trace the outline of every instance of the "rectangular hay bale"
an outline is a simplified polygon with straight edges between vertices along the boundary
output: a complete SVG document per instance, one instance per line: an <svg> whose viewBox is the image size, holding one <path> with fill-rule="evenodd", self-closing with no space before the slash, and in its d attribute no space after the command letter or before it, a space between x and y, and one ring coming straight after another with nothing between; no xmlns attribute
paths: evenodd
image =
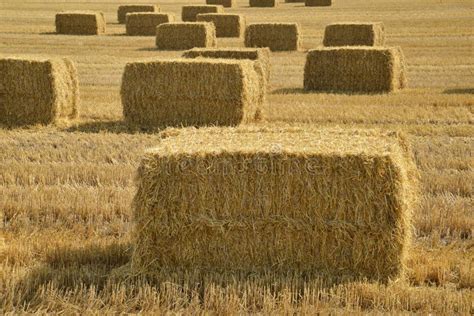
<svg viewBox="0 0 474 316"><path fill-rule="evenodd" d="M215 27L212 23L202 22L175 22L173 23L165 23L158 26L156 30L156 45L159 50L185 50L197 47L216 47L216 32Z"/></svg>
<svg viewBox="0 0 474 316"><path fill-rule="evenodd" d="M294 51L300 49L300 34L299 25L296 23L257 23L248 25L245 32L245 47L267 47L274 51Z"/></svg>
<svg viewBox="0 0 474 316"><path fill-rule="evenodd" d="M328 47L333 46L384 46L385 42L385 37L384 26L382 22L371 23L347 22L345 23L337 23L326 26L324 36L323 45Z"/></svg>
<svg viewBox="0 0 474 316"><path fill-rule="evenodd" d="M304 86L306 90L330 92L377 93L393 91L405 87L405 68L403 55L400 48L358 47L339 47L335 48L322 48L311 50L308 53L305 67L304 78Z"/></svg>
<svg viewBox="0 0 474 316"><path fill-rule="evenodd" d="M277 7L278 3L277 0L249 0L249 6L252 7Z"/></svg>
<svg viewBox="0 0 474 316"><path fill-rule="evenodd" d="M410 216L416 199L415 168L406 144L396 133L343 129L314 129L294 128L279 129L274 128L212 128L175 130L156 147L147 151L138 170L137 192L133 202L135 225L133 234L134 250L132 257L132 269L140 273L151 274L164 270L245 273L317 273L325 276L386 281L401 275L410 239Z"/></svg>
<svg viewBox="0 0 474 316"><path fill-rule="evenodd" d="M197 22L208 22L213 23L216 29L216 37L235 37L239 38L243 35L245 28L245 20L242 15L234 14L212 13L207 14L197 14Z"/></svg>
<svg viewBox="0 0 474 316"><path fill-rule="evenodd" d="M305 6L316 6L314 7L323 6L331 6L332 4L332 0L305 0Z"/></svg>
<svg viewBox="0 0 474 316"><path fill-rule="evenodd" d="M166 23L175 22L175 17L171 14L161 13L143 12L138 13L128 13L126 17L126 34L132 36L155 36L157 26L161 24Z"/></svg>
<svg viewBox="0 0 474 316"><path fill-rule="evenodd" d="M263 91L259 82L260 78L255 70L252 62L243 60L185 59L161 60L149 62L139 62L127 64L123 77L121 90L124 118L131 124L151 127L191 125L197 126L208 125L237 125L244 122L253 121L260 111Z"/></svg>
<svg viewBox="0 0 474 316"><path fill-rule="evenodd" d="M143 4L139 5L133 4L131 5L122 5L118 7L117 15L117 19L120 24L122 24L126 23L126 16L128 13L149 12L160 12L160 7L157 5L147 5Z"/></svg>
<svg viewBox="0 0 474 316"><path fill-rule="evenodd" d="M234 6L234 0L206 0L206 4L209 5L221 5L225 8L230 8Z"/></svg>
<svg viewBox="0 0 474 316"><path fill-rule="evenodd" d="M98 35L106 33L106 23L104 14L100 12L76 11L74 12L65 12L57 13L55 17L56 33L60 34L73 35Z"/></svg>
<svg viewBox="0 0 474 316"><path fill-rule="evenodd" d="M185 22L196 22L197 20L197 15L199 14L212 13L224 13L224 11L223 6L219 5L188 5L182 7L182 21Z"/></svg>
<svg viewBox="0 0 474 316"><path fill-rule="evenodd" d="M35 59L1 58L0 63L0 123L13 126L18 125L49 124L64 119L71 119L77 117L79 108L79 87L76 67L73 62L67 59Z"/></svg>

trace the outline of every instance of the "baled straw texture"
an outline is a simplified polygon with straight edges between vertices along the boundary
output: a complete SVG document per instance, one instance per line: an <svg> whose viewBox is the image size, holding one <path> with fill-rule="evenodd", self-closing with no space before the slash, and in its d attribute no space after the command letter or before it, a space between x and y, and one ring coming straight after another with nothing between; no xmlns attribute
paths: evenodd
<svg viewBox="0 0 474 316"><path fill-rule="evenodd" d="M339 23L326 26L323 42L324 46L384 46L385 42L385 35L384 26L382 22L372 23L346 22L348 23Z"/></svg>
<svg viewBox="0 0 474 316"><path fill-rule="evenodd" d="M224 13L224 11L223 6L219 5L190 5L186 6L182 6L182 21L187 22L196 22L197 20L197 15L199 14L212 13Z"/></svg>
<svg viewBox="0 0 474 316"><path fill-rule="evenodd" d="M119 6L117 13L117 18L119 23L122 24L126 23L126 16L128 13L147 12L160 12L160 7L156 5L121 5L123 6Z"/></svg>
<svg viewBox="0 0 474 316"><path fill-rule="evenodd" d="M226 8L229 8L234 6L234 0L206 0L206 4L209 5L221 5Z"/></svg>
<svg viewBox="0 0 474 316"><path fill-rule="evenodd" d="M79 85L75 65L69 59L30 59L2 58L0 62L0 123L13 126L17 125L48 124L65 119L71 119L77 117L79 104Z"/></svg>
<svg viewBox="0 0 474 316"><path fill-rule="evenodd" d="M410 239L410 217L415 200L414 178L415 170L404 142L393 133L371 131L298 129L284 130L270 129L208 128L172 131L175 135L162 140L158 147L147 152L138 170L138 189L133 202L135 225L133 238L135 247L132 259L132 269L139 273L155 273L161 269L194 270L218 272L277 273L299 272L313 274L317 272L327 276L386 281L401 276Z"/></svg>
<svg viewBox="0 0 474 316"><path fill-rule="evenodd" d="M337 48L322 48L309 51L307 57L304 78L304 86L306 90L311 90L329 92L339 92L372 93L390 92L404 87L405 67L400 48L357 47L339 47Z"/></svg>
<svg viewBox="0 0 474 316"><path fill-rule="evenodd" d="M277 0L249 0L249 6L252 7L276 7L278 4Z"/></svg>
<svg viewBox="0 0 474 316"><path fill-rule="evenodd" d="M290 51L299 50L300 46L300 33L298 23L260 23L256 24L251 24L247 26L245 33L245 47L267 47L274 51Z"/></svg>
<svg viewBox="0 0 474 316"><path fill-rule="evenodd" d="M244 122L253 121L261 109L262 90L259 77L250 61L203 59L178 59L131 63L127 65L123 76L121 93L124 114L126 121L132 124L150 127L192 125L196 126L209 125L237 125Z"/></svg>
<svg viewBox="0 0 474 316"><path fill-rule="evenodd" d="M216 29L216 37L236 37L240 38L243 34L245 29L245 19L242 15L234 14L209 13L211 14L197 14L197 22L208 22L213 23Z"/></svg>
<svg viewBox="0 0 474 316"><path fill-rule="evenodd" d="M106 32L106 23L104 13L98 12L76 11L78 12L63 12L56 14L55 19L56 31L58 34L77 35L97 35L102 34Z"/></svg>
<svg viewBox="0 0 474 316"><path fill-rule="evenodd" d="M134 36L155 36L157 26L161 24L166 23L174 22L175 18L173 14L159 13L150 13L146 12L144 13L128 13L126 17L126 31L127 35Z"/></svg>
<svg viewBox="0 0 474 316"><path fill-rule="evenodd" d="M216 32L215 27L212 23L202 22L176 22L174 23L166 23L158 26L156 32L156 45L159 50L184 50L196 47L216 47Z"/></svg>
<svg viewBox="0 0 474 316"><path fill-rule="evenodd" d="M332 0L305 0L305 6L331 6L332 4Z"/></svg>

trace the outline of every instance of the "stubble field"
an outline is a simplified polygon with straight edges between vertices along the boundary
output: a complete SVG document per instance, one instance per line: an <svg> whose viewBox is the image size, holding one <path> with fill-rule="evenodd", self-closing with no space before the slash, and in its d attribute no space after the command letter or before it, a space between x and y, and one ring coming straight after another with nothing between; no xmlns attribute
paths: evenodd
<svg viewBox="0 0 474 316"><path fill-rule="evenodd" d="M474 9L470 0L337 0L330 8L306 8L300 3L282 4L276 9L249 8L246 1L237 1L238 6L225 11L244 14L248 21L300 22L302 29L304 50L320 46L325 24L343 21L381 21L385 23L389 46L402 46L408 63L408 89L389 95L356 95L305 93L302 89L305 52L272 53L272 74L263 125L304 124L327 126L387 128L407 132L421 176L421 200L413 221L414 238L406 279L385 285L364 283L332 284L315 279L303 280L293 275L208 276L204 279L190 272L186 277L164 274L154 280L127 277L115 269L127 264L130 258L131 200L135 192L134 175L144 149L155 145L161 140L158 132L146 132L130 129L123 122L119 92L122 72L127 62L143 59L179 57L182 52L162 52L154 50L154 37L126 37L123 25L116 24L116 10L121 1L30 1L2 0L0 4L0 56L49 56L70 57L78 66L82 104L80 119L67 124L50 127L37 126L19 129L0 129L0 213L3 217L0 223L0 271L0 312L5 313L37 312L96 313L138 312L205 313L331 313L399 312L474 313L474 96ZM54 34L54 14L60 10L103 10L108 21L108 34L103 36L60 36ZM179 17L181 5L202 2L160 0L162 11L174 13ZM242 46L241 39L220 39L217 46Z"/></svg>

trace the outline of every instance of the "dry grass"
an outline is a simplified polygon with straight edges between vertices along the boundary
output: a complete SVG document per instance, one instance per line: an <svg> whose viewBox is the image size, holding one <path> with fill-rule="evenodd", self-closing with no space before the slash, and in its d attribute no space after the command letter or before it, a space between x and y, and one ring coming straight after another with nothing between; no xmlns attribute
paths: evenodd
<svg viewBox="0 0 474 316"><path fill-rule="evenodd" d="M375 127L406 131L414 150L422 185L421 204L413 219L413 251L407 261L408 277L406 281L385 285L360 282L334 285L287 275L246 275L239 279L219 275L209 276L204 283L191 272L187 278L178 279L165 271L154 281L137 278L112 278L110 271L130 261L131 202L135 192L133 180L143 150L160 143L160 135L141 132L124 125L120 97L120 84L125 64L136 59L177 58L183 52L155 51L151 38L116 36L124 33L124 25L108 24L108 36L93 37L59 36L45 33L55 33L54 14L62 10L102 10L109 21L115 21L119 0L81 3L52 0L40 2L4 0L0 9L0 55L29 57L68 57L76 62L81 86L81 118L69 126L0 130L0 210L4 214L0 232L7 245L0 252L0 313L132 313L243 314L247 313L276 314L301 313L364 314L369 313L472 314L474 263L473 219L474 201L472 193L474 132L473 71L474 57L472 53L473 20L470 0L335 1L329 8L308 8L298 4L282 4L276 9L247 8L245 1L227 12L246 15L248 22L300 22L302 30L303 49L311 49L321 45L325 25L343 21L383 21L388 34L387 46L402 46L408 65L409 88L394 94L364 95L305 93L302 89L305 52L272 53L272 71L265 113L267 125L285 122L323 126L356 127ZM170 0L160 0L163 11L179 14L182 6ZM221 39L218 47L242 47L241 39Z"/></svg>

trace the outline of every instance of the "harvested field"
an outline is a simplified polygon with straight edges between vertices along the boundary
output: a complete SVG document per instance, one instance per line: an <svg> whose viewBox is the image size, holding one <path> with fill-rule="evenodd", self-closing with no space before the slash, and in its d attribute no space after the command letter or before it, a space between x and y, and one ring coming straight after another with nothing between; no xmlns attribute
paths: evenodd
<svg viewBox="0 0 474 316"><path fill-rule="evenodd" d="M215 13L224 13L224 11L223 6L219 5L194 5L190 6L183 6L182 9L182 21L187 22L196 22L198 14Z"/></svg>
<svg viewBox="0 0 474 316"><path fill-rule="evenodd" d="M11 126L41 124L50 124L62 119L69 119L77 117L79 108L79 86L76 67L73 62L67 59L29 59L5 58L0 60L0 115L0 124Z"/></svg>
<svg viewBox="0 0 474 316"><path fill-rule="evenodd" d="M324 46L384 46L385 42L385 31L383 23L357 23L348 22L344 23L337 23L326 26L323 42Z"/></svg>
<svg viewBox="0 0 474 316"><path fill-rule="evenodd" d="M206 4L209 5L221 5L226 8L230 8L234 6L234 0L206 0Z"/></svg>
<svg viewBox="0 0 474 316"><path fill-rule="evenodd" d="M121 92L124 116L128 123L140 126L162 127L167 126L237 125L241 123L254 121L257 113L261 110L262 104L263 84L259 82L261 78L255 70L253 62L247 61L207 59L182 59L180 60L167 60L127 64L123 77Z"/></svg>
<svg viewBox="0 0 474 316"><path fill-rule="evenodd" d="M306 90L332 92L373 93L391 92L399 89L403 87L404 72L403 59L400 48L389 48L357 47L353 48L345 47L338 47L334 48L322 48L309 51L305 68L304 86Z"/></svg>
<svg viewBox="0 0 474 316"><path fill-rule="evenodd" d="M102 34L106 32L106 23L104 14L100 12L64 12L56 14L55 24L56 24L56 34L77 35L98 35Z"/></svg>
<svg viewBox="0 0 474 316"><path fill-rule="evenodd" d="M216 37L235 37L239 38L242 37L245 29L245 19L242 15L232 14L211 13L209 14L198 14L197 19L198 22L208 22L213 23L216 29Z"/></svg>
<svg viewBox="0 0 474 316"><path fill-rule="evenodd" d="M260 23L256 24L251 24L247 26L245 33L245 47L267 47L274 51L292 51L299 50L300 46L300 31L297 23Z"/></svg>
<svg viewBox="0 0 474 316"><path fill-rule="evenodd" d="M174 22L175 18L173 14L159 13L128 13L126 17L126 34L132 36L156 36L156 29L158 25L166 23Z"/></svg>
<svg viewBox="0 0 474 316"><path fill-rule="evenodd" d="M166 23L158 26L156 32L156 47L160 50L185 50L197 47L216 47L216 32L215 27L212 23L202 22L176 22L174 23Z"/></svg>
<svg viewBox="0 0 474 316"><path fill-rule="evenodd" d="M120 24L125 24L126 22L126 16L128 13L149 12L160 12L160 7L156 5L122 5L118 7L117 15L117 19Z"/></svg>
<svg viewBox="0 0 474 316"><path fill-rule="evenodd" d="M277 0L249 0L249 3L250 7L276 7L278 4Z"/></svg>

